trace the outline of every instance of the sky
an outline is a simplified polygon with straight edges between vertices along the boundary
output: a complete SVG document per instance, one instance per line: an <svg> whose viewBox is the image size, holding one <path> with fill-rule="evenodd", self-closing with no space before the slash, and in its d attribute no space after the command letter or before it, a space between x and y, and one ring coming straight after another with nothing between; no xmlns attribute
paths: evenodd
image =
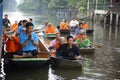
<svg viewBox="0 0 120 80"><path fill-rule="evenodd" d="M18 5L22 3L24 1L22 0L16 0L16 1Z"/></svg>

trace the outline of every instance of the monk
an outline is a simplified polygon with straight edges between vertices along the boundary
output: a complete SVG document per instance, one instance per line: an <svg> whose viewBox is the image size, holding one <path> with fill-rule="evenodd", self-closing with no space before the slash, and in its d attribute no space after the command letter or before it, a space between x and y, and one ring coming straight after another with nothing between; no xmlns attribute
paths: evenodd
<svg viewBox="0 0 120 80"><path fill-rule="evenodd" d="M17 33L18 31L18 21L16 19L15 22L11 27L11 30Z"/></svg>
<svg viewBox="0 0 120 80"><path fill-rule="evenodd" d="M64 18L60 23L60 29L69 29L69 25Z"/></svg>
<svg viewBox="0 0 120 80"><path fill-rule="evenodd" d="M54 25L53 27L51 23L48 23L47 28L46 26L45 33L48 34L56 34L56 31Z"/></svg>

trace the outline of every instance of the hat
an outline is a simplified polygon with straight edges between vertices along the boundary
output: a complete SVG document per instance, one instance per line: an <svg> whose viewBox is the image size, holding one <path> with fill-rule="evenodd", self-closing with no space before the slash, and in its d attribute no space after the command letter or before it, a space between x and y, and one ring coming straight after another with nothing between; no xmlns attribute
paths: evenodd
<svg viewBox="0 0 120 80"><path fill-rule="evenodd" d="M80 30L79 33L80 34L84 34L86 32L84 30Z"/></svg>

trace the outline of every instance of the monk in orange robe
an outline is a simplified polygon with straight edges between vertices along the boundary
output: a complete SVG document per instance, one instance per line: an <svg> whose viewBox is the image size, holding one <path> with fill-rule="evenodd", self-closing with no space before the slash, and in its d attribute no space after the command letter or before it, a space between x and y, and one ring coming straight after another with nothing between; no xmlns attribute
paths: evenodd
<svg viewBox="0 0 120 80"><path fill-rule="evenodd" d="M47 28L46 26L45 33L48 34L56 34L56 30L54 26L53 27L51 23L48 23Z"/></svg>
<svg viewBox="0 0 120 80"><path fill-rule="evenodd" d="M63 19L60 23L60 29L69 29L69 26L65 19Z"/></svg>

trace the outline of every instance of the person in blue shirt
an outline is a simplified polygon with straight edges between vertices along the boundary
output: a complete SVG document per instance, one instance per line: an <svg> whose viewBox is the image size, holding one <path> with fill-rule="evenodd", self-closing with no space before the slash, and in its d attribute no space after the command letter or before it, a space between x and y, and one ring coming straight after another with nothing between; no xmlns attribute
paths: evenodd
<svg viewBox="0 0 120 80"><path fill-rule="evenodd" d="M34 23L32 18L29 18L29 23L30 21L33 25L33 27L37 26L35 24L35 21Z"/></svg>
<svg viewBox="0 0 120 80"><path fill-rule="evenodd" d="M21 49L23 53L22 54L27 56L28 57L37 57L38 55L37 47L38 48L39 47L39 43L37 35L33 32L32 33L33 29L33 24L31 22L27 22L26 25L26 31L21 33L20 36L20 41Z"/></svg>
<svg viewBox="0 0 120 80"><path fill-rule="evenodd" d="M87 31L83 28L83 24L81 23L79 23L79 27L75 30L75 35L73 36L77 36L78 35L80 30L83 30L85 34L86 32Z"/></svg>
<svg viewBox="0 0 120 80"><path fill-rule="evenodd" d="M22 23L22 25L18 27L18 34L20 34L26 30L26 27L25 26L27 22L27 20L23 20Z"/></svg>

